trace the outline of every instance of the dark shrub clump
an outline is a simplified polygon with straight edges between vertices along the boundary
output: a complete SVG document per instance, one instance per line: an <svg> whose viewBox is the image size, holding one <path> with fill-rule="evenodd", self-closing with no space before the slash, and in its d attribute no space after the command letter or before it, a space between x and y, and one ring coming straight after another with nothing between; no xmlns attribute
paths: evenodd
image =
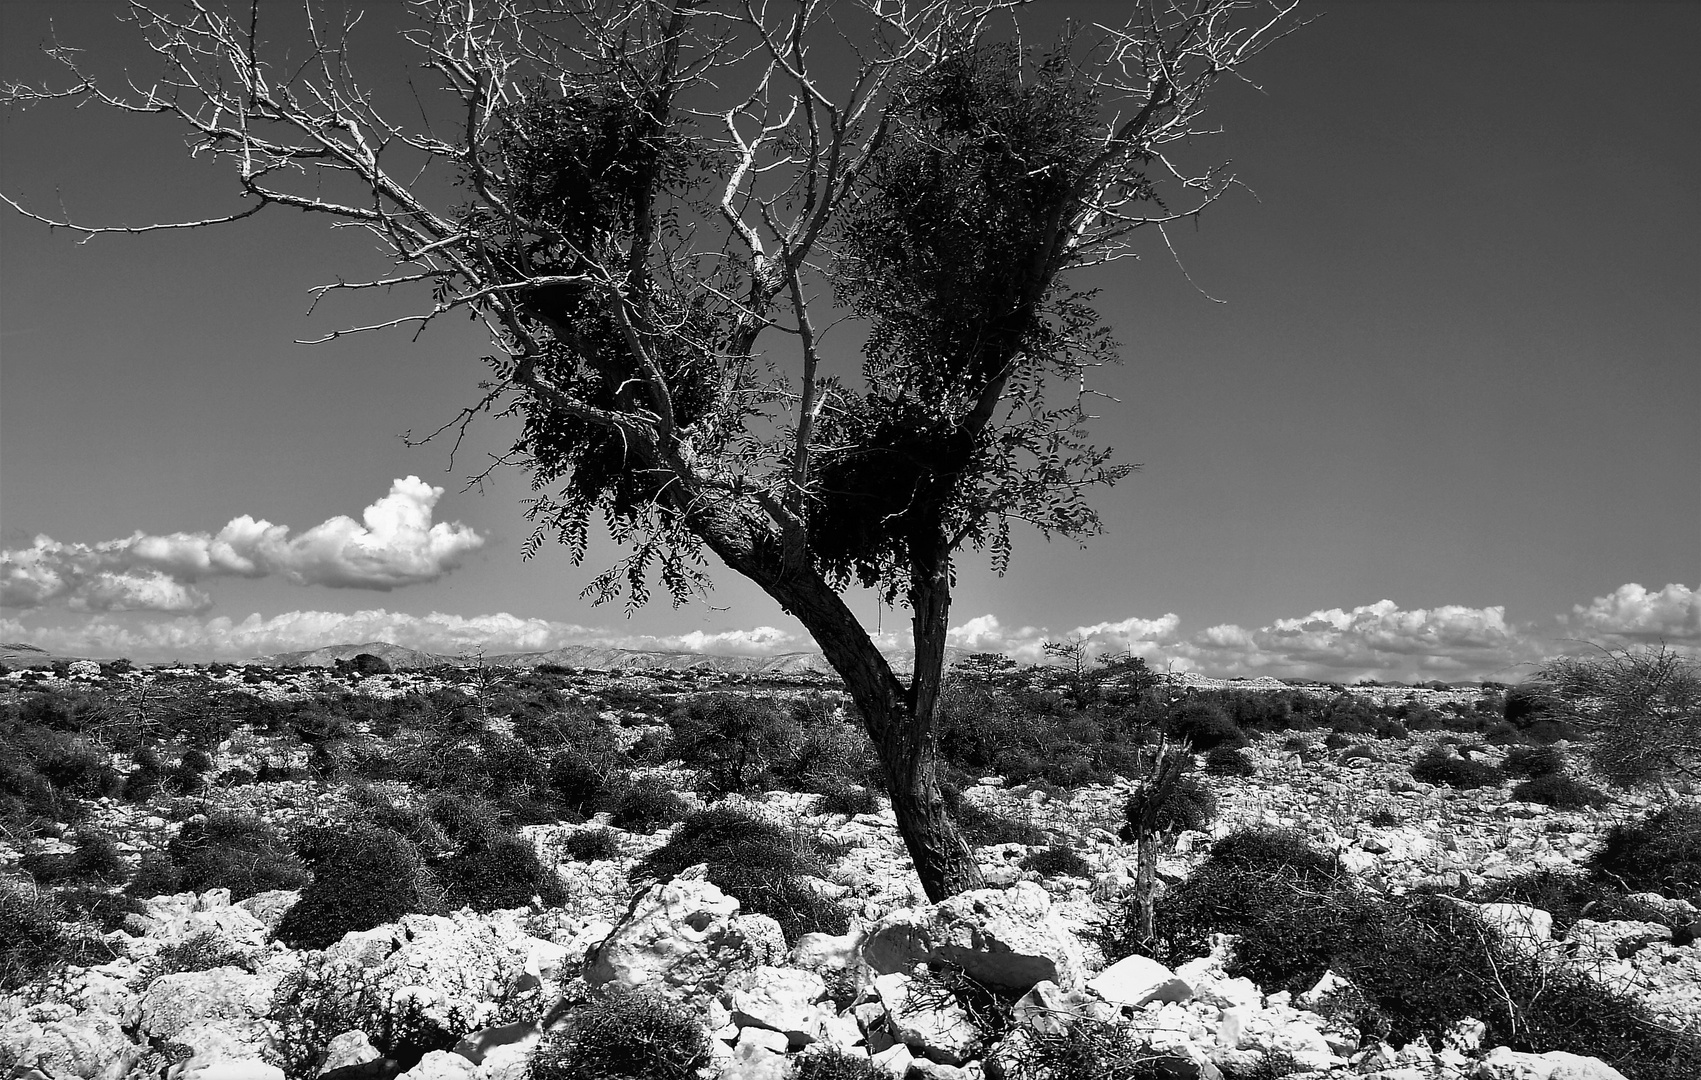
<svg viewBox="0 0 1701 1080"><path fill-rule="evenodd" d="M848 816L878 813L882 807L882 801L876 793L866 787L854 786L845 786L822 794L817 802L817 808L821 813L840 814Z"/></svg>
<svg viewBox="0 0 1701 1080"><path fill-rule="evenodd" d="M1089 865L1075 849L1064 843L1055 843L1043 850L1031 853L1023 858L1019 864L1022 869L1037 872L1046 877L1066 876L1085 877L1091 873Z"/></svg>
<svg viewBox="0 0 1701 1080"><path fill-rule="evenodd" d="M1220 707L1205 701L1187 701L1169 718L1169 733L1185 741L1196 751L1207 751L1220 746L1239 747L1247 745L1249 740Z"/></svg>
<svg viewBox="0 0 1701 1080"><path fill-rule="evenodd" d="M595 828L569 834L561 843L561 852L576 861L585 862L612 859L620 855L621 845L611 829Z"/></svg>
<svg viewBox="0 0 1701 1080"><path fill-rule="evenodd" d="M657 777L642 777L632 783L621 792L613 806L613 824L626 830L648 834L661 827L680 821L688 811L688 806L681 796Z"/></svg>
<svg viewBox="0 0 1701 1080"><path fill-rule="evenodd" d="M1576 810L1603 804L1606 800L1604 794L1592 786L1560 773L1544 773L1517 785L1512 789L1511 798L1518 801L1542 804L1555 808Z"/></svg>
<svg viewBox="0 0 1701 1080"><path fill-rule="evenodd" d="M809 932L844 933L849 924L843 909L810 888L803 878L822 875L825 868L801 836L745 810L723 804L689 815L665 844L644 858L632 871L633 879L666 881L692 865L705 864L707 880L740 901L743 911L771 915L790 939Z"/></svg>
<svg viewBox="0 0 1701 1080"><path fill-rule="evenodd" d="M1204 768L1209 775L1220 776L1249 777L1256 774L1256 767L1244 750L1226 747L1217 747L1206 753Z"/></svg>
<svg viewBox="0 0 1701 1080"><path fill-rule="evenodd" d="M804 741L801 726L780 705L745 695L721 693L694 699L670 718L673 753L701 773L704 787L711 792L744 792L756 786L771 786L773 767L794 757Z"/></svg>
<svg viewBox="0 0 1701 1080"><path fill-rule="evenodd" d="M1501 766L1503 772L1510 776L1530 779L1562 772L1566 763L1564 752L1550 746L1518 746L1508 751Z"/></svg>
<svg viewBox="0 0 1701 1080"><path fill-rule="evenodd" d="M1132 793L1124 803L1123 839L1133 840L1137 824L1145 815L1148 801L1154 797L1163 800L1154 822L1158 832L1175 832L1200 829L1216 816L1218 808L1216 797L1209 787L1192 775L1183 775L1165 792L1155 792L1143 787Z"/></svg>
<svg viewBox="0 0 1701 1080"><path fill-rule="evenodd" d="M1500 783L1504 777L1499 769L1489 764L1450 755L1438 747L1424 753L1411 767L1410 772L1414 779L1434 785L1443 785L1460 789L1473 789Z"/></svg>
<svg viewBox="0 0 1701 1080"><path fill-rule="evenodd" d="M871 1058L865 1055L853 1055L837 1048L829 1048L825 1050L812 1050L797 1058L793 1080L885 1080L889 1074L874 1065Z"/></svg>
<svg viewBox="0 0 1701 1080"><path fill-rule="evenodd" d="M536 900L547 906L562 903L566 894L554 871L542 865L532 844L519 835L500 834L468 846L460 852L434 863L433 868L444 889L446 905L452 909L468 906L480 912L527 906Z"/></svg>
<svg viewBox="0 0 1701 1080"><path fill-rule="evenodd" d="M310 873L287 842L257 816L221 811L187 822L166 848L173 880L148 882L156 891L144 895L190 890L200 892L215 888L229 888L234 900L243 900L266 890L303 888L310 880Z"/></svg>
<svg viewBox="0 0 1701 1080"><path fill-rule="evenodd" d="M429 912L439 908L434 885L415 846L395 831L365 824L353 824L344 828L322 827L305 830L297 844L302 858L312 871L312 879L295 906L289 909L274 936L292 948L324 948L351 931L366 930L411 912Z"/></svg>
<svg viewBox="0 0 1701 1080"><path fill-rule="evenodd" d="M1613 876L1635 891L1653 891L1694 903L1701 902L1701 806L1676 806L1663 809L1638 822L1612 826L1591 865L1596 873Z"/></svg>
<svg viewBox="0 0 1701 1080"><path fill-rule="evenodd" d="M529 1080L692 1080L710 1059L708 1038L699 1021L657 999L626 991L610 991L569 1012L564 1025L546 1035L529 1057Z"/></svg>

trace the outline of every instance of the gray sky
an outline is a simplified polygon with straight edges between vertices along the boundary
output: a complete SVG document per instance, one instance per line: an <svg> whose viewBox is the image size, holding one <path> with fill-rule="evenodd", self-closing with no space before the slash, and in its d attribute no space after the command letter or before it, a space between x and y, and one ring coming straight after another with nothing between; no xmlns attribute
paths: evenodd
<svg viewBox="0 0 1701 1080"><path fill-rule="evenodd" d="M1072 634L1210 673L1402 678L1519 677L1524 664L1578 640L1701 644L1701 102L1692 73L1701 9L1683 4L1315 3L1318 20L1271 49L1251 71L1264 89L1226 88L1213 115L1223 132L1198 151L1230 160L1245 185L1176 239L1192 285L1161 250L1088 278L1124 352L1094 434L1145 469L1097 498L1107 529L1084 550L1025 537L1005 579L968 556L953 611L959 645L1033 655L1041 639ZM308 347L292 343L397 307L404 298L332 305L307 319L309 286L377 266L368 243L282 210L217 230L77 241L7 213L0 223L0 529L9 582L0 635L69 651L144 659L229 657L373 638L452 651L479 640L498 650L592 640L747 652L809 648L800 627L724 568L711 603L625 615L576 594L616 553L601 543L581 569L554 548L521 563L523 475L462 493L461 477L504 441L495 425L476 432L452 471L445 447L406 448L395 435L437 426L471 398L485 344L468 323ZM230 177L188 156L167 122L46 106L0 118L0 189L40 211L111 224L237 208ZM114 22L115 3L0 3L0 79L48 75L35 50L53 17L62 40L117 59L131 30ZM856 609L889 632L907 618L857 596ZM1092 17L1118 5L1046 4Z"/></svg>

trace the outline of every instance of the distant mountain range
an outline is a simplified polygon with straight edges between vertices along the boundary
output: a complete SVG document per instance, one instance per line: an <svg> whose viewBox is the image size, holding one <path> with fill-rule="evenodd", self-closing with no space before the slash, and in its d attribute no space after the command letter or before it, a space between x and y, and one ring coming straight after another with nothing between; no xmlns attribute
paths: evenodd
<svg viewBox="0 0 1701 1080"><path fill-rule="evenodd" d="M343 644L314 649L254 657L247 663L271 667L329 667L363 653L380 657L394 669L423 668L446 664L464 666L480 663L498 667L533 668L546 664L585 669L687 670L693 668L745 674L795 674L813 672L827 673L832 670L821 654L806 652L785 653L766 656L741 656L637 650L605 646L581 645L546 651L479 655L475 654L443 655L404 648L387 642L371 642L359 644Z"/></svg>
<svg viewBox="0 0 1701 1080"><path fill-rule="evenodd" d="M0 642L0 663L13 668L24 668L50 664L60 661L75 661L86 657L69 656L52 653L32 644L17 642Z"/></svg>

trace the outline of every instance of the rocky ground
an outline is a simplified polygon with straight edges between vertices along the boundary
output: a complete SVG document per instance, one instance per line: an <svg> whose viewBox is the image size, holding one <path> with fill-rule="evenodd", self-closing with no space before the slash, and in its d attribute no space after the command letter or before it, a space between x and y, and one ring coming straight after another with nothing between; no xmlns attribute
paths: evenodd
<svg viewBox="0 0 1701 1080"><path fill-rule="evenodd" d="M516 1080L529 1075L528 1056L567 1002L611 986L659 996L708 1028L712 1059L699 1075L720 1080L782 1080L824 1048L836 1048L896 1076L1036 1078L1051 1074L1021 1071L1048 1040L1091 1022L1140 1048L1142 1076L1541 1080L1609 1080L1623 1074L1590 1057L1483 1046L1481 1024L1462 1016L1439 1041L1368 1044L1330 1008L1342 988L1326 978L1308 994L1275 993L1224 972L1231 941L1172 969L1140 955L1106 965L1094 928L1116 916L1133 889L1135 850L1116 835L1131 780L1065 791L986 780L964 792L965 801L1031 824L1080 855L1079 873L1047 875L1020 865L1044 845L1003 843L976 850L989 888L930 905L921 894L889 810L850 816L818 812L816 795L780 790L731 801L818 839L832 861L810 886L849 913L849 932L786 937L770 917L749 913L696 870L639 890L628 873L671 834L615 830L612 857L580 862L564 854L575 833L610 828L606 813L581 824L534 824L521 831L563 886L564 902L495 911L410 916L346 936L323 950L288 949L271 936L298 894L272 890L234 904L224 890L153 897L104 939L115 958L91 967L66 966L0 1000L0 1060L14 1077L261 1079L334 1074L338 1080L389 1075L372 1041L422 1017L467 1034L453 1050L433 1050L404 1072L412 1080ZM1260 735L1249 749L1254 775L1210 778L1221 809L1208 828L1175 834L1159 861L1162 882L1183 882L1217 838L1252 825L1299 829L1374 892L1396 895L1426 888L1464 900L1487 881L1583 864L1612 823L1639 817L1655 797L1617 792L1604 806L1565 811L1510 799L1507 784L1460 791L1414 781L1409 768L1423 752L1456 736L1427 731L1403 740L1365 740L1366 752L1324 749L1321 733ZM1701 942L1678 943L1671 928L1698 915L1685 902L1648 894L1640 899L1672 914L1666 922L1577 920L1556 936L1546 911L1515 904L1472 905L1510 948L1637 1000L1668 1026L1701 1029ZM219 790L218 807L249 809L280 826L339 818L338 790L304 778ZM160 806L101 799L90 818L129 860L162 847L186 824ZM992 1038L963 997L937 992L945 976L965 974L1011 1003L1009 1028ZM325 673L255 678L236 669L217 676L252 693L283 696L326 689ZM241 731L219 747L213 773L299 750ZM40 835L0 845L0 870L27 856L74 850L68 841ZM429 676L401 675L364 679L361 693L395 694L430 686ZM701 686L587 676L588 684L662 693ZM691 777L661 769L684 789Z"/></svg>

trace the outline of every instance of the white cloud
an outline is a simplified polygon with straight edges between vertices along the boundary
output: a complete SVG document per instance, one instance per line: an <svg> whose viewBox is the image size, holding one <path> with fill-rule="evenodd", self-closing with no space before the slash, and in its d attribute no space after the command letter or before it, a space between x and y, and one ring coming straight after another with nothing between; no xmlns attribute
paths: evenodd
<svg viewBox="0 0 1701 1080"><path fill-rule="evenodd" d="M210 578L279 576L295 584L383 591L437 579L457 567L465 555L483 545L485 539L463 523L432 522L433 511L444 490L412 476L394 481L388 494L363 510L362 523L340 514L292 538L288 527L244 515L233 519L217 533L134 534L130 537L90 544L64 543L40 534L30 547L0 552L0 604L28 608L54 604L78 611L201 611L211 606L211 598L193 583Z"/></svg>
<svg viewBox="0 0 1701 1080"><path fill-rule="evenodd" d="M1663 641L1674 643L1701 643L1701 591L1681 584L1668 584L1657 592L1650 592L1638 583L1626 583L1607 596L1595 598L1589 605L1576 605L1566 623L1587 635L1602 639L1605 644Z"/></svg>

